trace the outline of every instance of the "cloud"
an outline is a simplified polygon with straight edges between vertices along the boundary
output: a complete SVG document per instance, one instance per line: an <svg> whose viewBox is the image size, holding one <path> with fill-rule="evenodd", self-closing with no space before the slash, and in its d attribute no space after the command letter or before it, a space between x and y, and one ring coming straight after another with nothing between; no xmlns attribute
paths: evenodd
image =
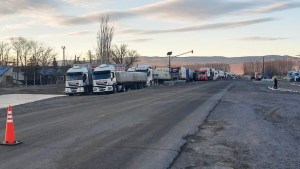
<svg viewBox="0 0 300 169"><path fill-rule="evenodd" d="M45 0L41 1L35 0L12 0L8 1L3 1L0 7L0 19L7 15L22 14L17 16L27 16L28 20L33 19L40 25L55 26L63 26L84 25L99 22L99 17L104 13L109 14L113 21L123 20L124 19L134 17L139 17L163 20L172 20L176 22L186 22L184 21L194 22L206 20L219 17L225 17L229 15L233 15L242 14L251 15L254 13L264 13L293 8L300 7L300 3L296 3L289 0L281 1L283 0L263 0L265 1L249 0L240 1L232 0L167 0L143 6L122 11L96 11L75 15L68 15L62 10L65 7L72 9L72 5L88 4L99 4L105 2L109 2L109 0Z"/></svg>
<svg viewBox="0 0 300 169"><path fill-rule="evenodd" d="M153 39L130 39L132 40L120 41L116 42L119 43L126 43L130 42L135 43L140 43L150 41Z"/></svg>
<svg viewBox="0 0 300 169"><path fill-rule="evenodd" d="M198 21L207 20L213 18L222 17L230 15L238 15L242 14L251 15L255 13L267 13L275 11L293 8L300 7L299 3L295 3L289 0L283 1L267 0L263 1L249 0L245 1L219 0L165 0L163 1L143 6L122 11L96 11L77 16L71 16L61 15L54 20L57 20L59 25L79 25L84 24L95 23L99 21L99 17L104 13L108 13L113 20L120 20L132 17L143 17L155 19L166 20L172 20L177 22L190 21ZM67 0L72 1L81 2L81 0Z"/></svg>
<svg viewBox="0 0 300 169"><path fill-rule="evenodd" d="M91 33L94 31L75 31L77 32L71 32L67 34L70 36L78 36Z"/></svg>
<svg viewBox="0 0 300 169"><path fill-rule="evenodd" d="M250 12L259 13L269 13L277 11L285 10L294 8L298 8L300 7L300 3L290 2L283 1L281 2L277 2L266 5L268 6L263 6L263 7L252 10L250 10Z"/></svg>
<svg viewBox="0 0 300 169"><path fill-rule="evenodd" d="M30 22L27 23L12 24L2 25L0 28L0 32L8 30L17 29L24 29L28 28L36 23Z"/></svg>
<svg viewBox="0 0 300 169"><path fill-rule="evenodd" d="M78 16L68 16L64 15L56 16L52 21L58 25L62 25L66 26L73 25L80 25L99 22L99 20L102 14L108 14L110 18L114 20L118 20L131 17L132 16L136 16L136 14L132 12L124 11L110 11L105 13L99 12L93 12L86 14L85 14Z"/></svg>
<svg viewBox="0 0 300 169"><path fill-rule="evenodd" d="M280 38L266 37L242 37L244 38L240 38L237 40L246 41L270 41L285 40L289 38Z"/></svg>
<svg viewBox="0 0 300 169"><path fill-rule="evenodd" d="M216 23L212 24L200 25L186 27L180 28L171 29L157 30L146 30L128 29L119 31L118 33L125 34L131 33L132 34L153 34L170 33L189 32L203 30L207 30L224 29L235 28L240 27L247 26L260 23L273 21L276 19L274 18L262 18L260 19L248 20L244 21L232 22Z"/></svg>
<svg viewBox="0 0 300 169"><path fill-rule="evenodd" d="M195 19L199 20L204 19L231 14L235 12L250 8L257 5L256 3L245 2L241 2L213 0L166 0L161 2L156 3L145 6L132 9L132 11L136 12L140 14L148 15L152 17L164 19L166 18L171 19L189 19L187 20Z"/></svg>
<svg viewBox="0 0 300 169"><path fill-rule="evenodd" d="M35 0L5 0L1 2L0 9L0 17L16 14L23 13L31 13L37 11L44 11L45 13L45 10L54 10L61 4L56 0L41 0L43 1Z"/></svg>
<svg viewBox="0 0 300 169"><path fill-rule="evenodd" d="M253 4L244 2L236 2L213 0L166 0L161 2L155 3L148 5L123 11L111 11L91 12L83 15L77 16L59 16L59 24L66 25L70 25L85 24L89 23L98 22L100 14L106 13L110 15L113 20L117 20L124 19L132 17L140 17L138 16L156 18L168 20L176 20L176 21L184 19L185 20L195 20L208 19L214 17L221 16L242 10L243 9L247 9L251 6L257 5Z"/></svg>

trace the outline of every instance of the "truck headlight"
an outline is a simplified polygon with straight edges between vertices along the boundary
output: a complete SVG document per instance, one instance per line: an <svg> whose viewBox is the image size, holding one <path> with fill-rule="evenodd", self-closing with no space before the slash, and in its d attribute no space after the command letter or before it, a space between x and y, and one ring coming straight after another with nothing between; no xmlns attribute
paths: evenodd
<svg viewBox="0 0 300 169"><path fill-rule="evenodd" d="M65 88L65 92L68 92L68 90L69 89Z"/></svg>
<svg viewBox="0 0 300 169"><path fill-rule="evenodd" d="M84 88L82 87L79 88L80 91L84 91Z"/></svg>

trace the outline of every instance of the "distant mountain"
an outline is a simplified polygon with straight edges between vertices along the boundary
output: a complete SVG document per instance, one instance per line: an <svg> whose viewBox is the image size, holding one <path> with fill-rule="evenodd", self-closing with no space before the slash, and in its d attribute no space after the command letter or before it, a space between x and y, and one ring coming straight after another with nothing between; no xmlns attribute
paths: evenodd
<svg viewBox="0 0 300 169"><path fill-rule="evenodd" d="M235 64L247 62L258 61L262 61L264 57L265 61L269 60L286 59L295 59L295 57L287 56L288 55L283 56L277 55L268 55L264 56L252 56L238 57L233 57L213 56L202 56L184 57L180 57L172 58L171 60L172 64L179 65L191 65L195 64L214 63L222 63ZM153 57L141 56L137 64L147 64L160 66L167 65L168 63L168 57L161 57L155 56Z"/></svg>

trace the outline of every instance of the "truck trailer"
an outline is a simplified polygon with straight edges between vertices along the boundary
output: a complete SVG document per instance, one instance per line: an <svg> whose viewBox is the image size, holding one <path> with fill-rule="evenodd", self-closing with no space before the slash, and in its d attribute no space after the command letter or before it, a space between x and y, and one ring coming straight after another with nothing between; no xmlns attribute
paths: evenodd
<svg viewBox="0 0 300 169"><path fill-rule="evenodd" d="M127 70L129 72L141 72L146 74L147 78L147 82L145 86L149 86L153 85L153 70L151 66L151 65L137 65L137 67L132 67Z"/></svg>
<svg viewBox="0 0 300 169"><path fill-rule="evenodd" d="M130 89L134 90L143 88L146 84L148 79L147 74L140 72L118 71L115 66L106 64L99 65L101 66L95 68L93 74L93 93L109 93L124 92Z"/></svg>

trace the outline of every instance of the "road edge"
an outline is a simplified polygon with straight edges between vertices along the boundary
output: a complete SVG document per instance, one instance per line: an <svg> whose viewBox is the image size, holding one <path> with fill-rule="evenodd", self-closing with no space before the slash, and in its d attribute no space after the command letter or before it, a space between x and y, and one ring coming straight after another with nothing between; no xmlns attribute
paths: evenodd
<svg viewBox="0 0 300 169"><path fill-rule="evenodd" d="M203 105L208 105L206 106L200 106L196 108L194 112L184 119L182 123L186 123L193 124L194 126L190 128L187 134L182 136L182 144L177 148L173 149L177 149L177 153L175 156L166 168L169 169L172 167L181 154L184 147L187 143L187 137L191 136L200 131L202 125L204 125L207 120L209 116L217 107L220 104L223 97L232 86L232 84L230 84L227 86L222 90L218 93L209 98L209 99L205 101ZM187 124L180 124L180 126L184 125L185 126Z"/></svg>

